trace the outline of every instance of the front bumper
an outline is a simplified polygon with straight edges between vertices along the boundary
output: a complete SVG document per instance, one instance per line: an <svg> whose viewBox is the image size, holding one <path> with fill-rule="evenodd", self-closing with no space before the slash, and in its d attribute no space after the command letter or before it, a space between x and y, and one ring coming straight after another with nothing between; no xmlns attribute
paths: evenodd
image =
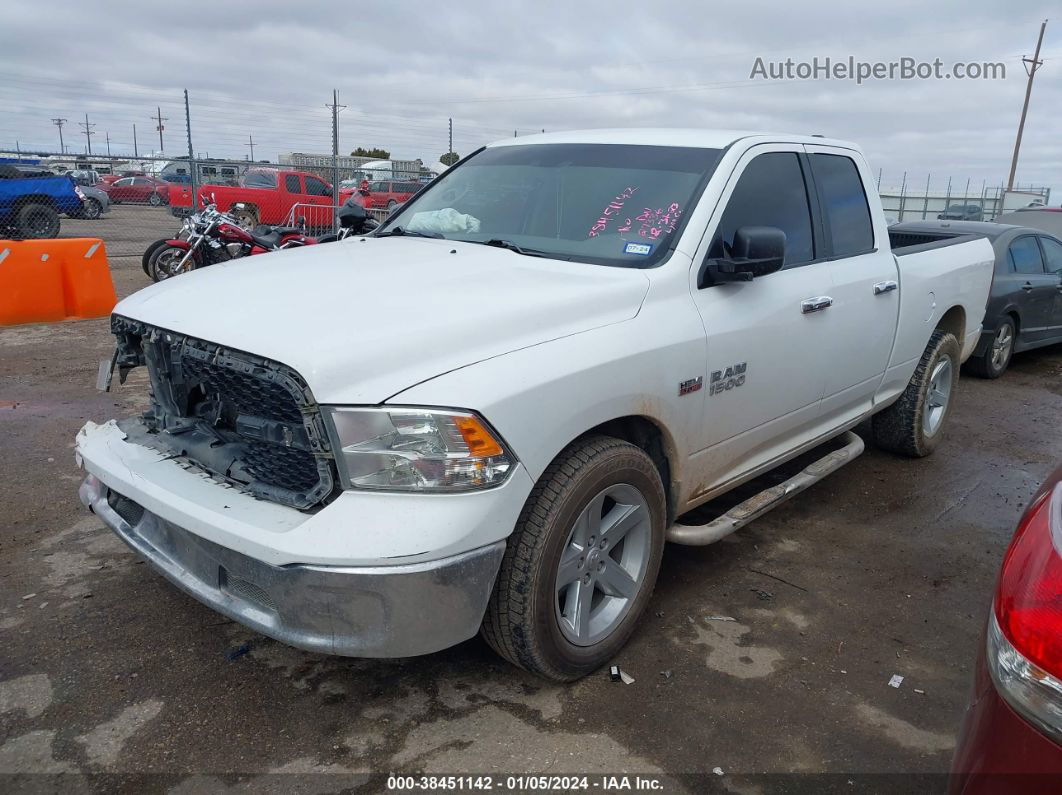
<svg viewBox="0 0 1062 795"><path fill-rule="evenodd" d="M358 657L400 657L431 653L470 638L478 631L505 548L504 540L444 559L406 565L350 567L295 564L275 566L207 540L157 516L123 495L111 490L97 477L89 473L79 490L80 500L167 579L214 610L279 641L310 651Z"/></svg>

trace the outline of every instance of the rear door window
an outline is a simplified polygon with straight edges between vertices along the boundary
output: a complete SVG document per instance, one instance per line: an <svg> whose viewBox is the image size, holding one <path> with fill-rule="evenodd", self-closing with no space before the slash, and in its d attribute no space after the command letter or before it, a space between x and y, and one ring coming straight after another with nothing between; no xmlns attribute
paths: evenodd
<svg viewBox="0 0 1062 795"><path fill-rule="evenodd" d="M309 176L305 178L306 186L306 191L309 195L318 196L332 196L332 191L324 181L315 177Z"/></svg>
<svg viewBox="0 0 1062 795"><path fill-rule="evenodd" d="M826 222L828 239L832 242L832 255L841 257L870 252L874 247L873 229L869 207L862 182L855 161L848 156L816 153L810 155L811 166L818 189Z"/></svg>
<svg viewBox="0 0 1062 795"><path fill-rule="evenodd" d="M1062 243L1052 238L1040 237L1045 263L1045 270L1050 273L1062 274Z"/></svg>
<svg viewBox="0 0 1062 795"><path fill-rule="evenodd" d="M299 176L294 174L285 175L285 190L289 193L301 194L302 192L301 182Z"/></svg>
<svg viewBox="0 0 1062 795"><path fill-rule="evenodd" d="M1008 258L1013 272L1024 274L1044 274L1044 266L1039 246L1034 236L1030 235L1019 238L1011 243L1008 252Z"/></svg>

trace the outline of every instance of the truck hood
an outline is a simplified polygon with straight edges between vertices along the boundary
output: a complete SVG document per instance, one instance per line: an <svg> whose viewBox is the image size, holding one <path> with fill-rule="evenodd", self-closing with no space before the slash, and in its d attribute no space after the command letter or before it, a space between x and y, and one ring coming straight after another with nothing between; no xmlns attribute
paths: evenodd
<svg viewBox="0 0 1062 795"><path fill-rule="evenodd" d="M303 375L319 403L376 404L417 383L485 359L635 317L650 283L643 271L529 257L483 245L419 238L356 239L259 255L209 267L141 290L118 304L114 313L287 364Z"/></svg>

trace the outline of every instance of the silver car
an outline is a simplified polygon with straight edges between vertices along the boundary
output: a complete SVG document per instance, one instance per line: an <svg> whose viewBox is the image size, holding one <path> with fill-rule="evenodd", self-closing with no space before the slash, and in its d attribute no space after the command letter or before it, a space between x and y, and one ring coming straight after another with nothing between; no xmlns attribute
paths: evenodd
<svg viewBox="0 0 1062 795"><path fill-rule="evenodd" d="M96 187L84 185L77 185L76 189L82 194L82 207L78 213L70 213L71 217L89 220L97 219L110 210L110 199L106 192Z"/></svg>

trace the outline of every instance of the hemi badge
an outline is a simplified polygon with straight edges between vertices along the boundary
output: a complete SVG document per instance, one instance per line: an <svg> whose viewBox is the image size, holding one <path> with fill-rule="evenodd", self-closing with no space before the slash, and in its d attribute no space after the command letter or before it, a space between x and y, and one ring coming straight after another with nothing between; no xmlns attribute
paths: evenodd
<svg viewBox="0 0 1062 795"><path fill-rule="evenodd" d="M699 376L696 378L680 382L679 386L678 395L681 396L695 392L701 389L703 385L703 376Z"/></svg>

